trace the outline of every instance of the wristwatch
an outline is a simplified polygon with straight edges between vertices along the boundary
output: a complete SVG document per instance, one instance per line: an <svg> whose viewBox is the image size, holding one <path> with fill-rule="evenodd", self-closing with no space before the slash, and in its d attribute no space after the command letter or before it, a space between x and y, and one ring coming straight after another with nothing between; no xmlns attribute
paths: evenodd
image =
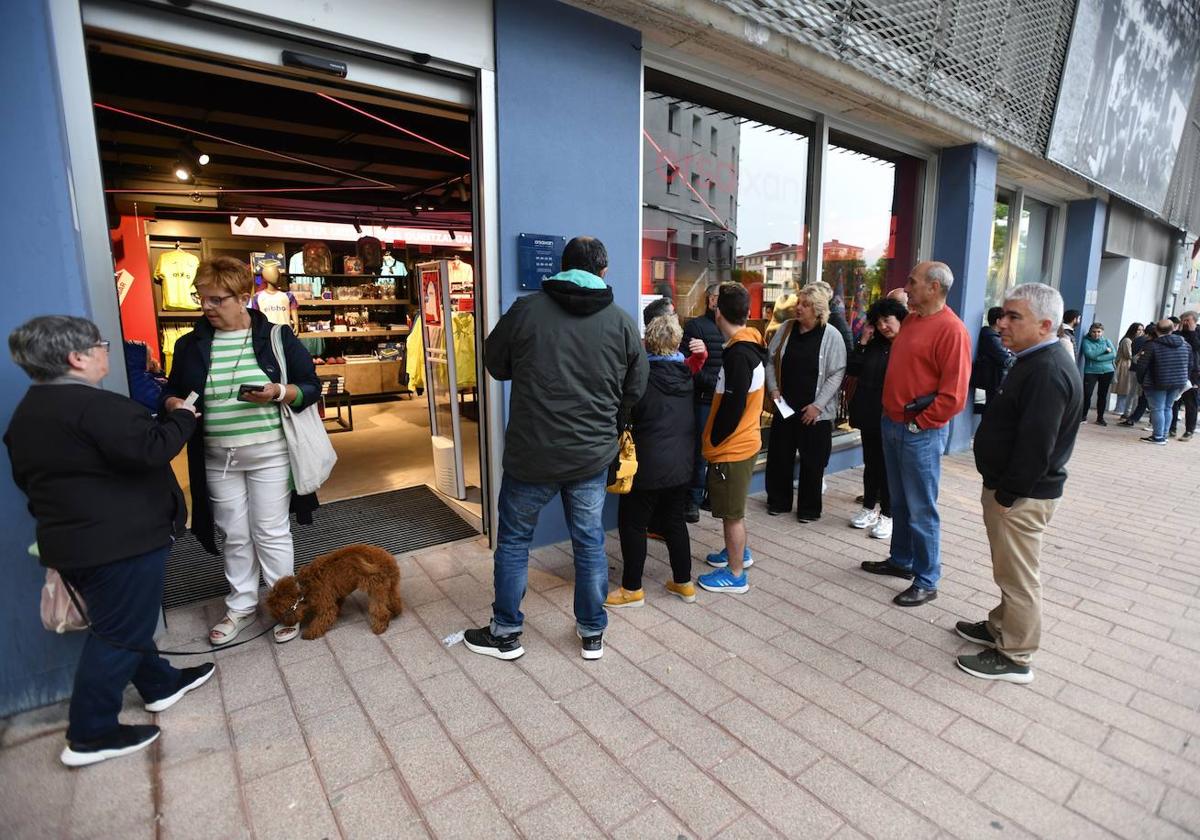
<svg viewBox="0 0 1200 840"><path fill-rule="evenodd" d="M917 434L923 431L917 424L915 421L909 421L906 425L907 430L913 434Z"/></svg>

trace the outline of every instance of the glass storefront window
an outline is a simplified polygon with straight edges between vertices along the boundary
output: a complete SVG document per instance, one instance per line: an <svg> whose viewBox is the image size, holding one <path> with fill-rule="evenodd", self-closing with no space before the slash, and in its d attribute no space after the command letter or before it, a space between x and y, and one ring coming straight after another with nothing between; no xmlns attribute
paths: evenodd
<svg viewBox="0 0 1200 840"><path fill-rule="evenodd" d="M992 230L992 248L989 262L984 311L986 320L986 311L1002 302L1004 293L1008 286L1008 266L1010 230L1009 224L1011 201L1010 195L1001 193L997 195L994 205L994 212Z"/></svg>
<svg viewBox="0 0 1200 840"><path fill-rule="evenodd" d="M1056 207L1021 194L999 191L995 200L992 233L992 249L989 264L984 311L1003 302L1005 292L1013 285L1034 282L1052 284L1058 214Z"/></svg>
<svg viewBox="0 0 1200 840"><path fill-rule="evenodd" d="M1022 203L1017 249L1015 283L1020 284L1032 282L1050 283L1052 272L1052 256L1054 249L1055 208L1039 201L1025 197Z"/></svg>

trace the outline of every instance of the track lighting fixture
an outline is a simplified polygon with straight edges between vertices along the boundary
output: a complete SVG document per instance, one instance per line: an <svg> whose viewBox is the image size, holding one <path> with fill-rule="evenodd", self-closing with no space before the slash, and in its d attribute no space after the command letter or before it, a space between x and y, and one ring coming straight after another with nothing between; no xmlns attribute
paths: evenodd
<svg viewBox="0 0 1200 840"><path fill-rule="evenodd" d="M193 174L191 166L182 160L176 160L172 166L172 170L177 180L184 182L188 182L192 180Z"/></svg>
<svg viewBox="0 0 1200 840"><path fill-rule="evenodd" d="M453 241L456 240L456 235L454 230L452 229L448 229L449 238Z"/></svg>
<svg viewBox="0 0 1200 840"><path fill-rule="evenodd" d="M268 227L268 223L266 218L261 216L257 216L256 219L264 229Z"/></svg>
<svg viewBox="0 0 1200 840"><path fill-rule="evenodd" d="M353 223L353 228L357 234L362 234L362 228L357 219Z"/></svg>
<svg viewBox="0 0 1200 840"><path fill-rule="evenodd" d="M182 155L185 160L194 160L198 165L203 166L207 165L211 159L209 155L201 151L189 140L183 144L181 151Z"/></svg>
<svg viewBox="0 0 1200 840"><path fill-rule="evenodd" d="M246 215L238 215L234 221L234 227L240 227L246 220Z"/></svg>

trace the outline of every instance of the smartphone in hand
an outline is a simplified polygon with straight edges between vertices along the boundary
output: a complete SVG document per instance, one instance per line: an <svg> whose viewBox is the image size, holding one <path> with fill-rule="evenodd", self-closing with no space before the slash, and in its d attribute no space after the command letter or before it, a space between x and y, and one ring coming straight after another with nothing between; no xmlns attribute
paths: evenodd
<svg viewBox="0 0 1200 840"><path fill-rule="evenodd" d="M257 385L243 384L239 387L238 392L237 399L243 401L249 401L246 397L247 394L252 393L260 393L264 391L266 387L265 385Z"/></svg>

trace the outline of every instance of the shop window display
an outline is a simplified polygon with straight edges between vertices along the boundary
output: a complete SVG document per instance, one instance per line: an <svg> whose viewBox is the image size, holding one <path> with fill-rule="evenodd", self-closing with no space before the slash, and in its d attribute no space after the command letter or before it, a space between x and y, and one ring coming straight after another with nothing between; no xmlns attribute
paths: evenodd
<svg viewBox="0 0 1200 840"><path fill-rule="evenodd" d="M994 205L991 251L985 297L984 312L1002 302L1004 293L1008 286L1008 277L1009 243L1011 232L1009 224L1012 198L1008 193L998 193Z"/></svg>

